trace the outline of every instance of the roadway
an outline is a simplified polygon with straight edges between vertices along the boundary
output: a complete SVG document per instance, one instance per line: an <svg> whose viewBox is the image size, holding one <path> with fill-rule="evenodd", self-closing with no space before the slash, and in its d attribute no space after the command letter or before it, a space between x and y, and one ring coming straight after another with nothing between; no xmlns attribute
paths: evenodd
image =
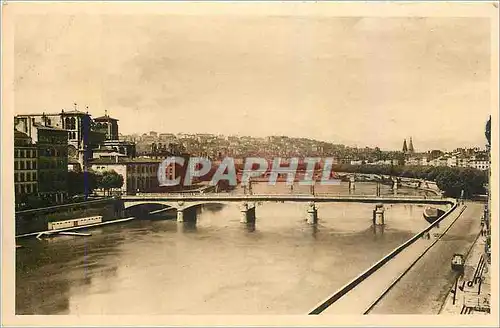
<svg viewBox="0 0 500 328"><path fill-rule="evenodd" d="M319 202L361 202L376 203L380 202L395 203L409 203L448 204L453 202L453 199L441 198L440 196L428 197L404 195L385 195L381 196L365 195L354 195L322 194L318 195L304 194L263 194L241 195L221 193L195 194L164 194L147 193L127 196L122 196L123 201L216 201L283 201L306 202L312 201Z"/></svg>
<svg viewBox="0 0 500 328"><path fill-rule="evenodd" d="M385 295L369 312L369 314L438 314L455 280L455 275L451 269L451 259L454 253L466 254L480 231L480 220L483 214L484 204L475 202L466 202L467 208L451 227L413 266Z"/></svg>

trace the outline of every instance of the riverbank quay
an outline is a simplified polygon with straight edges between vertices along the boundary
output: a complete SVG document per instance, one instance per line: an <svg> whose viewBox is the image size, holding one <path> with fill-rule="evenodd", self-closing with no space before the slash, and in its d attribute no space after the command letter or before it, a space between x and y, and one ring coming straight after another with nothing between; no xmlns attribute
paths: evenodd
<svg viewBox="0 0 500 328"><path fill-rule="evenodd" d="M119 197L110 197L106 198L94 199L81 202L73 203L34 209L19 211L15 212L15 231L16 235L20 235L43 231L47 230L48 224L50 222L62 221L81 217L102 216L104 221L106 221L124 217L124 212L123 203Z"/></svg>
<svg viewBox="0 0 500 328"><path fill-rule="evenodd" d="M463 275L457 274L456 280L440 310L440 314L448 315L451 314L460 314L464 315L471 314L490 314L491 310L490 306L491 302L491 259L486 249L486 245L487 237L485 233L480 233L466 256Z"/></svg>
<svg viewBox="0 0 500 328"><path fill-rule="evenodd" d="M476 239L481 230L480 220L484 207L484 202L464 202L467 207L460 217L440 239L436 242L380 300L369 313L374 314L438 314L451 288L455 284L456 273L452 268L452 260L455 254L466 254Z"/></svg>
<svg viewBox="0 0 500 328"><path fill-rule="evenodd" d="M462 215L468 206L457 204L440 219L419 233L402 245L400 250L396 249L371 267L366 271L319 304L309 314L367 314L401 278L448 230ZM370 270L375 267L379 267L375 270Z"/></svg>

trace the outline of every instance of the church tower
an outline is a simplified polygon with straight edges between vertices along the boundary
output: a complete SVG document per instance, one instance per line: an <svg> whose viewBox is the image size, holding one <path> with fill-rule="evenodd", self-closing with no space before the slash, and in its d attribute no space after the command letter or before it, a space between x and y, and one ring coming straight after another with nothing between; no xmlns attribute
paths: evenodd
<svg viewBox="0 0 500 328"><path fill-rule="evenodd" d="M402 152L406 154L408 151L407 142L406 144L406 139L404 139L403 147Z"/></svg>
<svg viewBox="0 0 500 328"><path fill-rule="evenodd" d="M409 147L408 151L410 151L408 152L412 154L416 151L414 151L414 147L412 141L412 137L410 137Z"/></svg>

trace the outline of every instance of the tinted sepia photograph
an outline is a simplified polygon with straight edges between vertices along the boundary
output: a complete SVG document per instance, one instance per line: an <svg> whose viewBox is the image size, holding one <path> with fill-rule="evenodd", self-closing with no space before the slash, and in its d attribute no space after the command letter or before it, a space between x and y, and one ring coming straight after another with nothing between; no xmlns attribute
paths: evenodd
<svg viewBox="0 0 500 328"><path fill-rule="evenodd" d="M204 2L102 2L70 3L5 1L2 6L2 318L2 325L50 325L50 320L68 325L84 325L86 316L102 317L93 324L106 325L108 318L115 325L152 323L174 325L205 324L236 324L231 317L242 316L241 324L273 324L277 315L294 319L281 325L310 324L339 325L338 315L358 317L366 324L379 324L398 315L425 315L430 324L498 325L498 1L467 3ZM399 325L415 325L420 319L401 319Z"/></svg>

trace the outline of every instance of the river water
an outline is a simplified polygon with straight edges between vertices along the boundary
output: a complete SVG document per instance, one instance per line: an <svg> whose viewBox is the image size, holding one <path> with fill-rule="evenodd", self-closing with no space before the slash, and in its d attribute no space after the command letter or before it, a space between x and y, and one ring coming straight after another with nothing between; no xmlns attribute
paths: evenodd
<svg viewBox="0 0 500 328"><path fill-rule="evenodd" d="M16 250L16 314L279 314L305 314L328 296L428 224L422 217L423 205L385 205L385 227L372 226L373 204L344 203L318 204L319 223L316 228L305 223L306 207L305 203L262 203L257 206L255 231L239 223L240 215L238 204L200 209L196 225L179 223L174 220L151 220L143 218L125 223L92 229L89 237L62 236L40 241L33 238L17 241L23 247ZM300 192L298 187L293 191L284 185L272 186L257 183L253 190L257 193ZM318 188L317 192L349 193L345 183L341 185ZM356 194L375 194L375 184L358 184ZM414 194L420 191L400 189L400 193ZM383 186L382 193L390 193L388 187Z"/></svg>

